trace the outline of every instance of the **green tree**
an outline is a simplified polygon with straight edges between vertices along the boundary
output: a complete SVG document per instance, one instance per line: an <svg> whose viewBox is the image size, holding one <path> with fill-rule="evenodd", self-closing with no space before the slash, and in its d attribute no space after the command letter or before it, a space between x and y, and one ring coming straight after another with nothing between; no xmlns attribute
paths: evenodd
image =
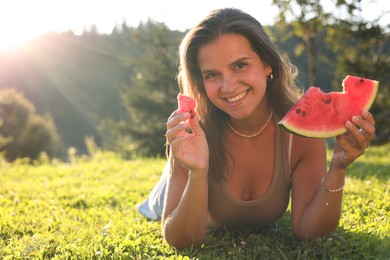
<svg viewBox="0 0 390 260"><path fill-rule="evenodd" d="M0 151L4 152L7 159L11 161L19 157L28 157L32 159L37 159L40 153L44 152L50 156L54 156L59 151L60 139L53 121L49 115L42 116L35 113L35 107L30 101L26 99L24 95L13 88L0 90L0 115L2 122L0 126L0 136L7 141L0 146Z"/></svg>
<svg viewBox="0 0 390 260"><path fill-rule="evenodd" d="M8 152L8 156L12 158L19 157L28 157L36 160L43 151L49 156L53 156L58 154L59 150L60 139L55 126L53 119L47 114L43 116L41 115L31 115L27 126L18 138L15 143L16 145L13 147L19 148L12 154Z"/></svg>
<svg viewBox="0 0 390 260"><path fill-rule="evenodd" d="M273 0L273 4L279 8L278 23L282 26L287 28L287 32L289 32L286 36L285 40L295 35L300 40L295 47L295 54L298 56L305 52L307 53L308 79L309 85L312 86L316 85L317 71L317 55L318 57L316 40L319 32L321 32L328 19L329 15L323 8L320 0Z"/></svg>
<svg viewBox="0 0 390 260"><path fill-rule="evenodd" d="M0 93L0 115L2 120L2 124L0 130L0 134L8 138L16 139L26 127L29 118L32 113L35 113L35 109L32 103L27 100L21 93L14 89L3 89Z"/></svg>
<svg viewBox="0 0 390 260"><path fill-rule="evenodd" d="M339 19L333 26L328 29L328 39L337 59L335 66L336 79L333 85L338 89L340 88L340 80L347 74L378 80L380 83L377 97L371 110L376 120L376 135L374 139L374 143L384 143L390 141L390 76L388 72L390 71L390 32L389 34L390 25L382 28L379 24L380 17L376 20L368 22L357 18L362 16L355 16L348 19Z"/></svg>
<svg viewBox="0 0 390 260"><path fill-rule="evenodd" d="M115 142L115 144L121 143L121 146L126 145L130 151L140 155L149 156L163 155L165 150L165 135L166 128L164 124L172 111L177 107L176 97L179 90L176 82L178 43L182 34L176 31L171 31L163 24L154 22L150 20L145 24L141 24L132 36L137 41L141 54L139 58L129 57L126 62L130 75L125 83L125 87L122 93L122 100L127 112L127 117L119 122L112 122L108 124L119 142Z"/></svg>
<svg viewBox="0 0 390 260"><path fill-rule="evenodd" d="M273 0L273 4L277 6L279 10L278 19L278 25L287 28L283 31L287 32L283 39L286 40L292 37L296 37L301 40L295 46L295 55L299 56L305 53L307 54L307 60L308 82L310 86L317 85L318 63L320 58L329 59L325 53L321 53L320 46L324 46L320 41L327 37L326 33L330 25L337 25L341 15L345 16L349 21L363 16L356 15L361 8L362 1L335 0L331 1L317 0Z"/></svg>
<svg viewBox="0 0 390 260"><path fill-rule="evenodd" d="M390 141L390 102L389 77L388 72L390 68L390 51L389 40L390 24L383 28L379 24L383 14L379 12L377 18L372 21L365 21L362 14L362 1L356 1L336 0L332 1L310 0L274 0L273 2L280 10L279 16L280 26L291 31L284 40L294 37L300 38L301 42L295 45L295 50L298 55L306 52L308 57L308 64L309 84L314 86L317 75L317 64L319 60L319 56L333 65L334 80L333 85L339 91L341 87L341 80L347 75L354 75L379 80L380 87L377 99L371 110L376 118L376 135L373 142L382 143ZM323 31L325 34L324 38L333 56L327 56L320 52L316 41ZM328 12L324 10L323 6L325 1L328 5ZM332 3L335 8L329 8ZM339 12L333 12L336 7Z"/></svg>

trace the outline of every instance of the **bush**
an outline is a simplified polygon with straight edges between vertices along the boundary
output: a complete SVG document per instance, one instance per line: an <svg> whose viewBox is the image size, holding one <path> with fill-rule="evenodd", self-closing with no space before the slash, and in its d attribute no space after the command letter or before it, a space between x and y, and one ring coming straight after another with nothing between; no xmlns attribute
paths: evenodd
<svg viewBox="0 0 390 260"><path fill-rule="evenodd" d="M53 120L49 114L44 116L36 114L34 105L21 93L12 88L0 90L0 132L1 140L5 140L0 147L0 151L4 152L6 159L12 161L19 157L27 157L33 159L37 159L42 151L51 157L58 155L60 148L60 138Z"/></svg>

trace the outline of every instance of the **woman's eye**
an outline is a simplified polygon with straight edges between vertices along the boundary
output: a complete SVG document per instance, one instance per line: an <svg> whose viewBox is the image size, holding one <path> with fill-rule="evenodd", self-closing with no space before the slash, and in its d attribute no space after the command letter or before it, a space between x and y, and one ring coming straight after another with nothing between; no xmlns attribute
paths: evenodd
<svg viewBox="0 0 390 260"><path fill-rule="evenodd" d="M242 63L244 62L236 64L236 66L234 66L238 69L242 69L246 67L247 65L247 63Z"/></svg>
<svg viewBox="0 0 390 260"><path fill-rule="evenodd" d="M208 73L204 75L204 79L211 79L217 77L218 74L214 72L209 72L211 73Z"/></svg>

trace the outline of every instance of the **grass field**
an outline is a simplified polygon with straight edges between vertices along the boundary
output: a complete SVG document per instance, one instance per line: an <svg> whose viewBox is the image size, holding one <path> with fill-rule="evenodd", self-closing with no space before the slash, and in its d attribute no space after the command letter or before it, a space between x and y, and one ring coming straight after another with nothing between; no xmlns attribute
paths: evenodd
<svg viewBox="0 0 390 260"><path fill-rule="evenodd" d="M167 245L161 235L159 222L150 222L139 215L135 208L136 204L143 200L156 182L165 163L164 159L146 159L124 160L112 153L99 151L90 157L77 157L72 159L70 163L43 160L32 165L21 159L11 164L4 161L0 161L0 259L135 259L390 259L390 145L376 147L370 147L365 156L356 161L349 170L345 189L343 209L340 225L333 235L306 242L299 242L292 235L289 211L276 223L264 229L226 230L210 230L202 248L179 251Z"/></svg>

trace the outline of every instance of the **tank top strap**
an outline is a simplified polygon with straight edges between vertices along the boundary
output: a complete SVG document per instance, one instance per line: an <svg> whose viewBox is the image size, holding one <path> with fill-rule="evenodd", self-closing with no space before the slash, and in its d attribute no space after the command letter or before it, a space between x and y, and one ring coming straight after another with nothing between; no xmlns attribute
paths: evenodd
<svg viewBox="0 0 390 260"><path fill-rule="evenodd" d="M293 139L293 135L294 134L290 133L288 135L289 142L287 143L289 143L288 150L288 166L290 167L288 167L290 171L290 176L291 174L291 159L292 149Z"/></svg>
<svg viewBox="0 0 390 260"><path fill-rule="evenodd" d="M281 155L283 167L283 170L287 184L290 185L291 183L291 167L290 169L291 155L292 149L293 135L280 127L277 127L277 131L280 138L281 144L280 143L281 151Z"/></svg>

